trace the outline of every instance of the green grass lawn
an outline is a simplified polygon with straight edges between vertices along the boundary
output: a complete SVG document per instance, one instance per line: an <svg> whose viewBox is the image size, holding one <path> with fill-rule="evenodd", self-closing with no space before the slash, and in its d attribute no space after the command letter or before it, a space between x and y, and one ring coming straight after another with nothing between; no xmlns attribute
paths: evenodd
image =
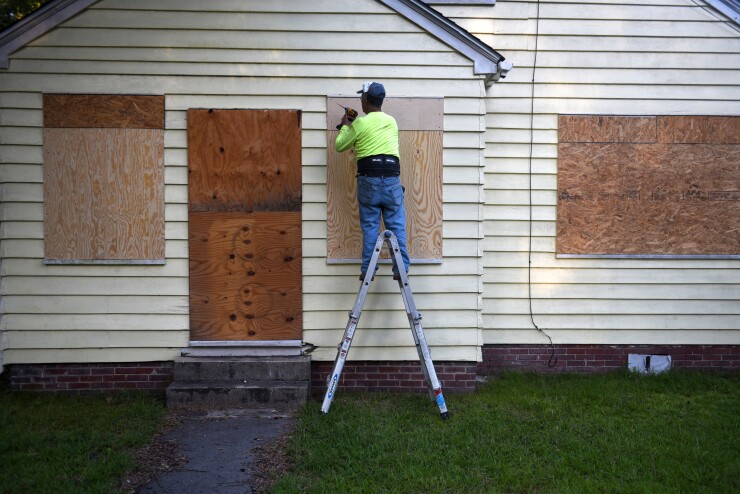
<svg viewBox="0 0 740 494"><path fill-rule="evenodd" d="M163 401L140 393L129 393L112 396L89 396L30 393L11 393L4 385L0 390L0 493L17 494L60 493L114 493L123 474L135 466L132 450L148 443L161 425L166 411Z"/></svg>
<svg viewBox="0 0 740 494"><path fill-rule="evenodd" d="M295 431L287 446L294 467L281 475L272 487L272 492L350 493L354 492L537 493L740 493L740 374L674 373L662 376L641 376L617 373L596 376L508 374L493 379L472 395L447 395L451 418L442 422L435 404L421 395L355 394L339 392L328 415L319 415L320 402L310 402L298 415ZM11 393L0 387L0 493L113 493L126 472L135 468L132 450L147 443L164 426L165 407L161 400L145 395L87 396Z"/></svg>
<svg viewBox="0 0 740 494"><path fill-rule="evenodd" d="M493 379L474 394L446 396L451 418L441 422L436 405L424 396L338 393L329 415L319 415L319 403L310 403L302 412L288 450L295 467L278 478L271 492L345 493L350 492L543 493L740 493L740 376L688 373L648 376L618 373L596 376L508 374Z"/></svg>

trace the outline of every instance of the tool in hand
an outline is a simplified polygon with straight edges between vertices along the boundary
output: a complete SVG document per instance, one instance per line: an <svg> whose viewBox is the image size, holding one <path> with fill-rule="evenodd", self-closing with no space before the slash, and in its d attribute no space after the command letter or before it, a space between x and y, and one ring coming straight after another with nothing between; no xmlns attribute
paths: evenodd
<svg viewBox="0 0 740 494"><path fill-rule="evenodd" d="M379 235L363 281L354 306L349 314L349 318L331 373L328 377L327 384L327 389L320 412L327 414L339 385L339 379L347 357L361 313L370 284L374 277L375 269L384 242L388 245L394 268L399 274L399 286L421 365L421 369L428 387L430 398L437 403L442 420L448 419L448 412L442 392L442 388L435 371L429 348L425 339L421 322L422 317L417 311L407 275L405 271L396 236L390 231L386 230Z"/></svg>
<svg viewBox="0 0 740 494"><path fill-rule="evenodd" d="M346 107L338 103L335 103L339 106L342 107L345 111L345 113L350 121L351 123L358 116L358 112L352 108ZM341 129L341 124L336 125L337 130Z"/></svg>

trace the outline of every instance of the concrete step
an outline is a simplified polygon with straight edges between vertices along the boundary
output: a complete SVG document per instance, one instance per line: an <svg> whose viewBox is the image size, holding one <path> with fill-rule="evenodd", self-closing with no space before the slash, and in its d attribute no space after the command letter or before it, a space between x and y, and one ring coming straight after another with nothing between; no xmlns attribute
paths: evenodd
<svg viewBox="0 0 740 494"><path fill-rule="evenodd" d="M221 408L225 407L242 408L258 408L262 407L283 408L298 406L306 403L309 392L309 381L290 381L274 382L254 381L237 383L225 381L203 381L191 382L174 382L167 389L166 393L168 406L174 408Z"/></svg>
<svg viewBox="0 0 740 494"><path fill-rule="evenodd" d="M177 408L198 407L218 408L223 407L239 408L262 407L288 407L304 405L308 399L311 373L309 356L220 357L186 357L176 358L174 369L174 381L167 389L166 393L168 406Z"/></svg>
<svg viewBox="0 0 740 494"><path fill-rule="evenodd" d="M310 379L310 356L271 356L269 357L180 357L176 359L174 367L174 382L187 381L301 381Z"/></svg>

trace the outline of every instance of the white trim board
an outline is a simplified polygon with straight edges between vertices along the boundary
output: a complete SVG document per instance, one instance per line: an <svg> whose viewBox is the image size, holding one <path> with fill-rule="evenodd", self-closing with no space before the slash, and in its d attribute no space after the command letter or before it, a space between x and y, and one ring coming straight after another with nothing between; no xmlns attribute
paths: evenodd
<svg viewBox="0 0 740 494"><path fill-rule="evenodd" d="M736 25L740 25L740 3L736 0L706 0L706 2L710 7L719 12L735 23Z"/></svg>

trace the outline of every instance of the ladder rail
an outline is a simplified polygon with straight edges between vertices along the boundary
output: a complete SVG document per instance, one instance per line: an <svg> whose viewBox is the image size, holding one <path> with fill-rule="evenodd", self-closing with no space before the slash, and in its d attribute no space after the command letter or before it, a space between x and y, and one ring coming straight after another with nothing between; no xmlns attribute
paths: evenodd
<svg viewBox="0 0 740 494"><path fill-rule="evenodd" d="M383 233L387 240L394 264L400 276L399 285L414 339L422 370L426 382L429 389L430 397L437 402L443 420L448 417L448 412L442 391L442 387L435 370L429 347L425 338L421 322L422 318L416 307L407 274L403 268L403 264L397 239L391 232L387 231Z"/></svg>
<svg viewBox="0 0 740 494"><path fill-rule="evenodd" d="M366 272L365 279L363 280L354 305L349 315L349 319L343 335L342 340L338 346L337 353L332 370L327 379L327 390L325 394L321 409L322 413L328 413L330 407L339 384L339 380L358 324L370 284L374 276L380 253L383 243L383 238L379 236Z"/></svg>

